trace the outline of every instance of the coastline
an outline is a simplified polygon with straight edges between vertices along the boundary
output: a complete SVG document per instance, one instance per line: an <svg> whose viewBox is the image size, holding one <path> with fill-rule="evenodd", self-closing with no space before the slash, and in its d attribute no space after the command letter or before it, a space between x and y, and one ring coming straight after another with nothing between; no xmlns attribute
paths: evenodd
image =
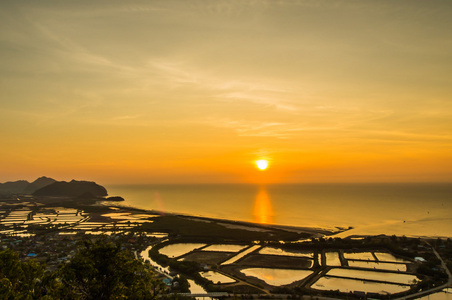
<svg viewBox="0 0 452 300"><path fill-rule="evenodd" d="M339 184L333 185L323 184L311 185L307 184L291 185L268 185L263 192L260 185L247 184L231 185L176 185L122 185L108 186L109 193L123 196L126 200L121 205L157 210L169 213L248 222L272 224L277 226L319 228L331 231L337 227L344 228L354 227L348 232L355 235L396 235L434 237L448 237L452 231L452 204L449 200L452 192L452 184L423 184L419 185L405 184ZM344 238L347 233L339 235Z"/></svg>
<svg viewBox="0 0 452 300"><path fill-rule="evenodd" d="M61 243L68 240L97 239L101 236L114 240L120 238L132 251L149 251L149 259L157 260L160 266L169 266L173 273L186 275L187 264L196 269L189 276L198 280L210 291L220 290L235 294L236 286L240 286L244 295L263 292L278 297L282 291L288 292L315 293L322 296L347 297L348 293L344 290L337 292L333 287L326 289L321 287L332 277L327 273L334 269L343 272L364 272L363 277L350 278L343 274L340 280L364 280L367 286L389 284L383 279L366 279L366 276L413 276L419 263L413 259L417 252L426 254L431 246L426 247L420 239L390 236L358 236L349 234L350 228L339 228L333 229L266 224L204 217L131 207L118 202L103 201L95 205L79 204L67 200L41 205L28 200L21 204L16 200L9 208L8 215L13 215L13 221L22 216L22 221L15 225L12 234L25 229L27 238L39 241L49 240ZM282 287L275 286L272 282L267 282L266 276L250 277L243 273L255 268L278 273L287 271L310 274ZM172 259L158 252L160 248L173 245L193 245L198 246ZM237 281L232 284L206 281L200 278L201 274L213 270ZM421 285L411 287L405 282L402 288L394 282L388 285L396 290L393 295L408 296L420 289ZM232 246L241 245L245 248L236 252L207 251L207 248L214 245ZM380 261L376 255L383 252L403 259L404 263L393 261ZM338 266L328 258L330 253L336 253ZM346 239L336 238L336 233L348 235ZM369 263L366 257L370 254L375 259ZM386 266L397 266L396 270L387 270ZM360 255L358 260L345 255ZM373 270L365 265L370 263L374 265ZM72 223L57 221L73 219ZM364 264L364 266L348 265L352 263ZM270 253L265 253L264 249L270 249ZM403 264L406 269L398 270ZM17 235L14 242L21 236ZM8 223L2 222L3 227ZM438 242L431 238L431 242Z"/></svg>

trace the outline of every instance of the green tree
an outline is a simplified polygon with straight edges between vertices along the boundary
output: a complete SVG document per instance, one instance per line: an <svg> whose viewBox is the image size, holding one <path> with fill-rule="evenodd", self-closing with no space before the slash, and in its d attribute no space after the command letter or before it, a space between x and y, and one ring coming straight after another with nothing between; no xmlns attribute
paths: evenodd
<svg viewBox="0 0 452 300"><path fill-rule="evenodd" d="M56 286L57 283L51 273L45 271L45 265L39 263L34 260L30 260L23 262L19 259L19 255L11 249L8 249L0 251L0 295L1 299L52 299L48 292Z"/></svg>
<svg viewBox="0 0 452 300"><path fill-rule="evenodd" d="M153 272L140 260L136 259L130 251L121 249L120 244L114 244L105 240L99 240L94 243L89 241L85 242L84 245L71 260L60 268L58 276L64 287L62 293L66 299L153 299L158 294L163 292L164 286L162 282L156 278Z"/></svg>

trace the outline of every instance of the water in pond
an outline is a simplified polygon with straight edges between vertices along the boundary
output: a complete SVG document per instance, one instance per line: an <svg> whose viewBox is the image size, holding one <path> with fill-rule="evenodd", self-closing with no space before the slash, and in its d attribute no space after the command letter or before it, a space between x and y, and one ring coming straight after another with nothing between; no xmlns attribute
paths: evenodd
<svg viewBox="0 0 452 300"><path fill-rule="evenodd" d="M384 252L374 252L379 261L392 262L398 262L405 263L409 263L409 261L405 260L404 259L395 257L393 254Z"/></svg>
<svg viewBox="0 0 452 300"><path fill-rule="evenodd" d="M238 252L242 250L247 247L249 246L245 245L240 245L222 244L214 244L202 249L204 251L210 251L229 252Z"/></svg>
<svg viewBox="0 0 452 300"><path fill-rule="evenodd" d="M345 259L364 260L368 260L375 261L375 259L371 252L355 252L353 253L344 253L344 257Z"/></svg>
<svg viewBox="0 0 452 300"><path fill-rule="evenodd" d="M365 268L369 269L386 270L393 271L406 272L407 268L408 267L404 264L396 263L389 263L370 261L357 261L349 260L348 263L350 267Z"/></svg>
<svg viewBox="0 0 452 300"><path fill-rule="evenodd" d="M325 252L326 264L328 266L341 266L341 262L339 257L339 253L337 252Z"/></svg>
<svg viewBox="0 0 452 300"><path fill-rule="evenodd" d="M149 237L164 238L168 237L168 234L166 233L152 232L154 233L146 233L145 235Z"/></svg>
<svg viewBox="0 0 452 300"><path fill-rule="evenodd" d="M278 286L287 285L292 283L303 279L312 274L313 272L309 270L282 269L264 268L247 268L240 271L247 276L254 277L264 281L269 285Z"/></svg>
<svg viewBox="0 0 452 300"><path fill-rule="evenodd" d="M205 278L211 281L215 284L219 282L223 284L227 283L231 283L237 281L229 277L224 275L220 273L213 271L209 271L207 272L201 272L200 275Z"/></svg>
<svg viewBox="0 0 452 300"><path fill-rule="evenodd" d="M376 293L383 294L390 294L397 293L409 290L409 286L400 285L394 284L380 283L351 279L339 278L324 276L315 282L311 287L311 288L319 290L339 290L340 292L347 293L355 291L359 291Z"/></svg>
<svg viewBox="0 0 452 300"><path fill-rule="evenodd" d="M169 275L170 271L168 267L164 267L159 264L153 260L149 256L149 250L153 249L152 248L152 246L149 246L149 247L140 253L140 255L143 259L145 261L149 261L149 262L152 266L165 273Z"/></svg>
<svg viewBox="0 0 452 300"><path fill-rule="evenodd" d="M420 300L452 300L452 288L447 288L439 292L432 294L419 298L417 299Z"/></svg>
<svg viewBox="0 0 452 300"><path fill-rule="evenodd" d="M403 274L388 272L369 271L365 270L360 270L337 268L332 268L326 275L343 277L364 279L371 280L388 282L400 284L412 284L414 280L418 280L416 276L409 274Z"/></svg>
<svg viewBox="0 0 452 300"><path fill-rule="evenodd" d="M195 294L202 294L206 293L206 291L202 286L198 285L195 281L191 279L187 279L188 282L190 286L189 291L190 289L190 293ZM208 297L196 297L197 300L212 300L212 298Z"/></svg>
<svg viewBox="0 0 452 300"><path fill-rule="evenodd" d="M302 257L313 258L314 256L315 255L311 252L293 251L284 250L279 248L269 247L263 247L259 252L260 254L271 255L291 256L298 257Z"/></svg>
<svg viewBox="0 0 452 300"><path fill-rule="evenodd" d="M221 264L222 265L232 264L233 263L252 252L261 247L262 246L257 245L253 245L253 246L249 248L244 251L239 253Z"/></svg>
<svg viewBox="0 0 452 300"><path fill-rule="evenodd" d="M190 288L190 292L193 294L201 294L206 293L206 292L202 286L198 285L195 281L191 279L187 279L188 283L189 281Z"/></svg>
<svg viewBox="0 0 452 300"><path fill-rule="evenodd" d="M160 253L172 258L180 256L190 252L198 248L205 246L207 244L197 243L177 243L175 244L171 244L164 247L160 249L159 250Z"/></svg>

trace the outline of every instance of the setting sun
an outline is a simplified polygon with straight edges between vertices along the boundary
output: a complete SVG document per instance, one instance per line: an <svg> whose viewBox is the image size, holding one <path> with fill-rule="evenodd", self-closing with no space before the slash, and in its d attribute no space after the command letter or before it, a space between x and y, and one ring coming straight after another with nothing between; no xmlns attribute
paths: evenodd
<svg viewBox="0 0 452 300"><path fill-rule="evenodd" d="M263 170L267 169L268 165L268 161L263 159L262 160L258 160L255 162L258 168L258 169Z"/></svg>

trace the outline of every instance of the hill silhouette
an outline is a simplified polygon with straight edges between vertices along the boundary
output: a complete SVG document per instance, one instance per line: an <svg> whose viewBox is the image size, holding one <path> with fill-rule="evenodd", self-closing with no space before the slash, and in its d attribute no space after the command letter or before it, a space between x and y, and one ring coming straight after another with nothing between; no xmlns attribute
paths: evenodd
<svg viewBox="0 0 452 300"><path fill-rule="evenodd" d="M53 179L45 176L41 176L43 177L40 177L33 182L31 183L25 188L24 193L28 193L31 194L38 190L55 182L57 181Z"/></svg>
<svg viewBox="0 0 452 300"><path fill-rule="evenodd" d="M94 182L86 181L79 181L73 180L69 182L62 181L60 182L55 182L51 184L37 190L32 194L35 196L52 196L73 197L71 198L84 196L90 194L96 197L103 197L108 195L106 189L99 185Z"/></svg>
<svg viewBox="0 0 452 300"><path fill-rule="evenodd" d="M24 180L21 180L17 181L13 181L2 183L0 183L0 193L3 194L18 194L23 193L26 188L30 183L28 181Z"/></svg>
<svg viewBox="0 0 452 300"><path fill-rule="evenodd" d="M25 180L12 181L3 183L0 183L0 194L31 194L37 190L53 183L57 181L48 177L42 176L31 183Z"/></svg>

